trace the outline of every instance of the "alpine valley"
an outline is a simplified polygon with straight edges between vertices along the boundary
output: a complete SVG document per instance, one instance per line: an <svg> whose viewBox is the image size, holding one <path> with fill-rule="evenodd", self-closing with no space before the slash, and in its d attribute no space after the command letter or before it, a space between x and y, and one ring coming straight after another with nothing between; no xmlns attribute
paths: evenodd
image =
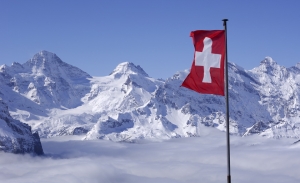
<svg viewBox="0 0 300 183"><path fill-rule="evenodd" d="M93 77L78 68L64 62L56 55L47 51L42 51L23 64L14 63L10 66L0 65L0 95L1 99L0 128L0 140L7 137L4 132L8 124L8 119L29 130L29 126L43 138L66 135L84 135L84 140L99 139L133 142L138 139L165 139L182 137L201 136L201 129L211 127L225 131L225 99L221 96L199 94L180 86L189 71L187 70L177 73L165 80L151 78L141 67L128 62L120 63L108 76L100 77ZM244 136L255 134L273 138L300 138L300 63L293 67L288 68L278 65L271 57L266 57L259 66L251 70L246 70L233 63L229 63L229 91L230 113L230 134ZM14 132L9 130L12 137ZM28 139L32 139L29 134Z"/></svg>

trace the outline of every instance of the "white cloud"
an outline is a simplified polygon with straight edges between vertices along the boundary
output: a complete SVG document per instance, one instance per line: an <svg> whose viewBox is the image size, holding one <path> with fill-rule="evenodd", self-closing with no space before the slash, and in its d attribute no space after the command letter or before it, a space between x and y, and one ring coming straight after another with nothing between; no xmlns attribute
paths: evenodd
<svg viewBox="0 0 300 183"><path fill-rule="evenodd" d="M141 141L135 144L125 143L118 143L100 140L92 141L82 141L70 138L64 137L43 140L43 146L47 157L32 157L28 155L19 155L4 153L0 153L0 180L4 182L22 183L45 182L83 183L87 182L116 183L179 183L202 182L210 183L221 182L226 182L226 154L225 133L219 132L213 129L202 132L203 136L198 138L189 138L175 139L159 142ZM299 154L300 144L291 145L294 140L290 139L282 140L266 139L266 138L251 136L253 137L231 137L231 164L232 182L247 183L258 182L295 183L300 181L299 167L300 161L298 157Z"/></svg>

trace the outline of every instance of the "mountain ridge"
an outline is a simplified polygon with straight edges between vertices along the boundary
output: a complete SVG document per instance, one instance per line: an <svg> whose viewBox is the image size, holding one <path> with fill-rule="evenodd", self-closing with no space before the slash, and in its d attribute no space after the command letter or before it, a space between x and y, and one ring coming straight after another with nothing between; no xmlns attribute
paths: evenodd
<svg viewBox="0 0 300 183"><path fill-rule="evenodd" d="M165 80L154 79L147 74L142 67L129 62L120 63L108 76L100 77L92 77L85 72L60 60L55 54L43 50L24 64L13 63L14 66L0 66L0 77L1 85L0 94L9 107L11 115L16 119L28 124L43 137L50 137L60 135L71 135L86 134L85 139L106 139L116 141L134 141L138 139L163 139L196 136L201 136L201 128L213 127L225 132L225 102L224 97L200 94L179 86L188 74L188 70L175 73L172 77ZM300 92L299 88L300 68L299 63L289 69L279 65L270 57L266 57L259 66L250 70L246 70L233 63L228 63L229 73L230 120L230 133L242 136L257 134L263 136L275 138L300 138L300 125L298 121L300 117ZM55 66L44 63L60 63L54 74L51 70ZM14 103L17 99L31 101L26 103ZM30 68L26 73L22 67ZM11 90L14 94L8 94Z"/></svg>

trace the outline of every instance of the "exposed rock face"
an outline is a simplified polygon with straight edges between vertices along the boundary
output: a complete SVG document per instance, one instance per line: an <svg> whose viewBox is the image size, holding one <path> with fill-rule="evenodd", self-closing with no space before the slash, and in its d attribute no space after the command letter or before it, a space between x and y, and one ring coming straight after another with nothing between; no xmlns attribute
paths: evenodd
<svg viewBox="0 0 300 183"><path fill-rule="evenodd" d="M8 111L8 109L4 102L0 99L0 150L6 152L19 153L23 154L24 153L30 153L38 155L42 155L44 154L43 150L38 133L36 133L32 134L30 125L25 124L20 122L20 121L12 119Z"/></svg>

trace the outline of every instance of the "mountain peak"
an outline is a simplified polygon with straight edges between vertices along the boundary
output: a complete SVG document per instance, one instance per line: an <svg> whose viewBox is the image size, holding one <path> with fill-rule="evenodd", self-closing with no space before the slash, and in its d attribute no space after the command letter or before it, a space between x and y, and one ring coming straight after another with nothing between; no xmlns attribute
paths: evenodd
<svg viewBox="0 0 300 183"><path fill-rule="evenodd" d="M266 57L265 58L262 62L261 60L261 64L266 65L277 65L277 64L271 57L268 56Z"/></svg>
<svg viewBox="0 0 300 183"><path fill-rule="evenodd" d="M26 68L29 69L34 73L45 74L48 76L56 76L67 77L72 80L76 80L80 78L85 80L87 78L91 78L91 76L85 72L76 67L71 65L64 62L54 53L44 50L43 50L36 54L29 60L24 64L22 65ZM16 65L18 64L13 64Z"/></svg>
<svg viewBox="0 0 300 183"><path fill-rule="evenodd" d="M112 72L110 75L115 75L132 74L140 74L145 76L148 77L148 75L138 64L137 66L134 64L130 62L124 62L117 65L117 66Z"/></svg>
<svg viewBox="0 0 300 183"><path fill-rule="evenodd" d="M276 72L284 68L284 67L281 66L276 63L278 62L275 62L272 58L267 56L266 58L265 56L265 59L261 61L259 66L251 70L253 72L258 72L271 73L275 74L272 72L276 71Z"/></svg>
<svg viewBox="0 0 300 183"><path fill-rule="evenodd" d="M300 62L296 64L295 67L299 69L300 69Z"/></svg>
<svg viewBox="0 0 300 183"><path fill-rule="evenodd" d="M25 63L23 65L24 68L31 70L32 73L43 74L50 72L54 72L51 74L53 74L57 75L62 66L66 64L55 54L44 50L43 50L38 53L37 53L30 59Z"/></svg>
<svg viewBox="0 0 300 183"><path fill-rule="evenodd" d="M56 55L54 53L44 50L43 50L38 53L36 54L43 55Z"/></svg>
<svg viewBox="0 0 300 183"><path fill-rule="evenodd" d="M60 60L57 55L51 52L45 51L47 50L43 50L39 52L40 53L35 54L31 60L32 61L45 61L43 62L51 61L55 59L56 60Z"/></svg>

